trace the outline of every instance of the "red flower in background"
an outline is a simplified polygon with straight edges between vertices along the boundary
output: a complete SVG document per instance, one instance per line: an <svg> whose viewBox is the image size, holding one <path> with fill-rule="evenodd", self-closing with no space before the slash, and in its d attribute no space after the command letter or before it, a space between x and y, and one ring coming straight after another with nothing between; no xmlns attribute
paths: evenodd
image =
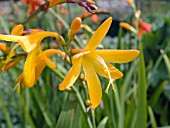
<svg viewBox="0 0 170 128"><path fill-rule="evenodd" d="M143 33L143 31L145 31L149 33L151 32L151 29L152 25L143 21L140 17L138 21L139 25L138 32L138 37L141 38ZM136 23L132 23L135 25L136 27Z"/></svg>
<svg viewBox="0 0 170 128"><path fill-rule="evenodd" d="M35 11L37 7L41 5L43 1L41 0L21 0L22 2L28 4L29 6L29 14L31 14Z"/></svg>

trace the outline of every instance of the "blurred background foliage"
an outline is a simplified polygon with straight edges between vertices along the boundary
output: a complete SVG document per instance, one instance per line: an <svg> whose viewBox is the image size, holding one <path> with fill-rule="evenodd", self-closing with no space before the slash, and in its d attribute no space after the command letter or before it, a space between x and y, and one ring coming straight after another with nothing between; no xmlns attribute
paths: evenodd
<svg viewBox="0 0 170 128"><path fill-rule="evenodd" d="M123 78L115 82L117 92L115 93L110 89L108 95L103 91L103 97L100 106L95 111L96 123L99 128L125 128L142 127L142 124L135 124L137 117L137 108L145 106L137 106L137 102L144 102L137 97L137 93L141 93L137 88L138 84L134 74L137 74L138 70L141 73L146 74L146 83L147 101L147 114L147 128L166 127L166 128L170 127L170 56L170 1L166 0L136 0L136 5L142 12L141 18L146 22L152 24L152 33L144 33L141 41L143 45L145 68L142 73L137 67L136 61L128 64L116 65L124 74ZM7 127L12 128L35 128L55 127L60 128L87 128L85 120L79 106L76 102L75 97L65 92L58 91L58 85L62 80L56 76L47 67L43 72L36 86L30 89L26 88L21 88L21 93L14 92L14 82L17 77L22 71L23 60L18 65L6 72L0 73L0 127L3 128ZM126 21L130 23L132 17L132 11L125 0L118 1L116 0L106 0L105 2L110 4L108 8L105 4L101 5L102 1L95 0L100 9L107 11L111 14L97 14L97 20L95 21L90 17L88 17L83 20L83 24L89 25L92 30L95 30L104 19L110 15L114 18L111 30L103 41L101 47L116 49L128 49L132 48L134 37L132 33L125 31L124 30L121 39L121 44L118 44L119 21ZM86 11L77 5L73 4L67 4L62 7L58 6L41 13L41 14L25 27L26 29L35 28L40 28L44 30L53 31L63 35L65 39L70 25L73 19ZM12 28L16 25L23 22L28 16L28 6L20 1L1 1L0 6L0 33L5 33L9 34ZM71 43L73 45L82 46L90 38L91 33L81 29L77 36L78 42ZM57 65L57 70L61 72L64 77L70 67L64 64L61 58L52 55L52 59ZM52 38L48 38L43 41L42 45L44 49L52 47L55 48L59 48L57 43ZM108 79L100 78L103 86L103 90L105 89L108 82ZM127 8L123 11L119 6L121 7ZM117 4L117 8L111 5ZM113 10L109 9L112 7Z"/></svg>

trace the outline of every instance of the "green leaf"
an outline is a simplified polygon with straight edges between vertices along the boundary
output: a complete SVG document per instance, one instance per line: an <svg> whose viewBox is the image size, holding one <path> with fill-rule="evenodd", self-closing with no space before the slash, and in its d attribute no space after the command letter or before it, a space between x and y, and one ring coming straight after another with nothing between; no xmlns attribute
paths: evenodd
<svg viewBox="0 0 170 128"><path fill-rule="evenodd" d="M169 79L170 77L170 61L166 53L165 53L163 49L161 49L160 52L162 53L165 64L169 75Z"/></svg>
<svg viewBox="0 0 170 128"><path fill-rule="evenodd" d="M53 127L54 123L54 121L51 116L51 115L48 110L47 107L47 105L42 101L43 100L38 97L41 97L39 93L39 90L37 90L34 88L32 89L33 95L35 99L38 104L39 107L43 115L46 122L49 127Z"/></svg>
<svg viewBox="0 0 170 128"><path fill-rule="evenodd" d="M7 23L1 15L0 17L0 21L3 27L5 32L8 34L10 34L9 28Z"/></svg>
<svg viewBox="0 0 170 128"><path fill-rule="evenodd" d="M137 118L135 127L138 128L146 128L147 126L147 99L146 84L146 73L144 59L142 44L140 42L139 47L140 53L139 58L138 73L138 80L137 95Z"/></svg>
<svg viewBox="0 0 170 128"><path fill-rule="evenodd" d="M76 104L75 100L70 100L70 98L68 97L64 105L63 110L62 110L56 125L56 128L72 128L74 118L74 114L76 106Z"/></svg>
<svg viewBox="0 0 170 128"><path fill-rule="evenodd" d="M151 107L149 106L148 105L148 109L151 122L152 128L157 128L157 125L156 120Z"/></svg>
<svg viewBox="0 0 170 128"><path fill-rule="evenodd" d="M97 128L106 128L106 124L108 120L108 117L105 117L99 124Z"/></svg>
<svg viewBox="0 0 170 128"><path fill-rule="evenodd" d="M167 84L167 81L165 80L163 81L162 81L160 85L158 85L157 89L156 89L151 97L150 101L149 99L149 103L153 109L154 105L155 106L163 90L165 85Z"/></svg>
<svg viewBox="0 0 170 128"><path fill-rule="evenodd" d="M28 122L31 127L32 128L36 128L36 127L30 115L28 110L28 106L26 104L22 95L22 94L19 93L19 96L22 107L21 107L25 117L25 119L27 122L25 122L25 128L27 124L26 123Z"/></svg>
<svg viewBox="0 0 170 128"><path fill-rule="evenodd" d="M12 124L10 116L4 102L3 98L1 98L2 97L0 93L0 95L0 99L2 107L2 111L3 111L6 121L7 128L12 128L13 127Z"/></svg>

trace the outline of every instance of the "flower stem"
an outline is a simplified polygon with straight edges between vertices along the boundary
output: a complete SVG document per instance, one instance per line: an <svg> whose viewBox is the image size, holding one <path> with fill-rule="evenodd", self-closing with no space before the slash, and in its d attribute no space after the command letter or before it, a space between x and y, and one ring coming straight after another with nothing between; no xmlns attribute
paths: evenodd
<svg viewBox="0 0 170 128"><path fill-rule="evenodd" d="M89 100L88 91L86 86L81 79L80 77L79 80L83 86L83 88L85 95L86 100ZM90 110L92 118L93 128L96 128L95 118L95 114L93 109L91 107Z"/></svg>
<svg viewBox="0 0 170 128"><path fill-rule="evenodd" d="M23 25L24 26L25 26L35 17L42 11L40 7L31 15L22 23Z"/></svg>
<svg viewBox="0 0 170 128"><path fill-rule="evenodd" d="M72 91L76 94L75 95L77 98L81 108L86 119L86 121L88 125L89 128L93 128L89 115L87 113L86 108L84 104L80 95L80 94L76 88L77 87L71 86Z"/></svg>

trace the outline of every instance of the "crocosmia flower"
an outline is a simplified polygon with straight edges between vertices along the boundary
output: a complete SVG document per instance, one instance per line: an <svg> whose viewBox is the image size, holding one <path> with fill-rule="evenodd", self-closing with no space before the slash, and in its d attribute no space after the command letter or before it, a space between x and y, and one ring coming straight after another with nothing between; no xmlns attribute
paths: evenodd
<svg viewBox="0 0 170 128"><path fill-rule="evenodd" d="M96 108L99 104L101 100L102 96L102 90L100 81L97 74L110 79L110 83L112 83L112 79L115 80L120 78L123 77L123 73L116 68L110 63L125 63L129 62L133 60L138 56L139 52L138 50L107 50L109 49L100 50L96 49L105 36L107 32L108 31L112 21L112 18L108 18L94 33L84 48L85 49L73 49L71 52L75 54L72 59L72 66L70 70L63 81L59 86L59 90L64 90L69 87L72 86L80 74L81 70L81 68L83 68L85 75L85 79L87 80L88 90L90 98L90 102L91 102L93 108Z"/></svg>
<svg viewBox="0 0 170 128"><path fill-rule="evenodd" d="M54 37L60 42L62 41L62 37L57 34L58 33L44 31L36 29L28 30L24 32L23 30L23 26L21 25L17 25L12 31L12 35L4 35L0 34L0 40L15 42L22 47L25 52L28 53L26 59L24 66L23 73L24 82L26 86L31 87L34 85L37 78L36 75L36 68L37 62L39 65L39 62L36 61L37 57L40 53L41 56L43 56L43 61L45 61L48 66L52 68L55 68L55 64L48 59L48 56L50 56L48 52L45 52L46 56L41 50L41 48L40 44L43 39L50 36ZM62 55L61 52L57 52L53 50L53 52L50 51L50 53L56 53ZM23 33L24 35L20 34Z"/></svg>
<svg viewBox="0 0 170 128"><path fill-rule="evenodd" d="M138 31L138 37L141 38L143 34L143 31L147 31L145 32L149 33L151 32L151 29L152 25L143 21L141 18L139 18L138 23L139 26ZM133 24L134 25L136 25L135 21Z"/></svg>

